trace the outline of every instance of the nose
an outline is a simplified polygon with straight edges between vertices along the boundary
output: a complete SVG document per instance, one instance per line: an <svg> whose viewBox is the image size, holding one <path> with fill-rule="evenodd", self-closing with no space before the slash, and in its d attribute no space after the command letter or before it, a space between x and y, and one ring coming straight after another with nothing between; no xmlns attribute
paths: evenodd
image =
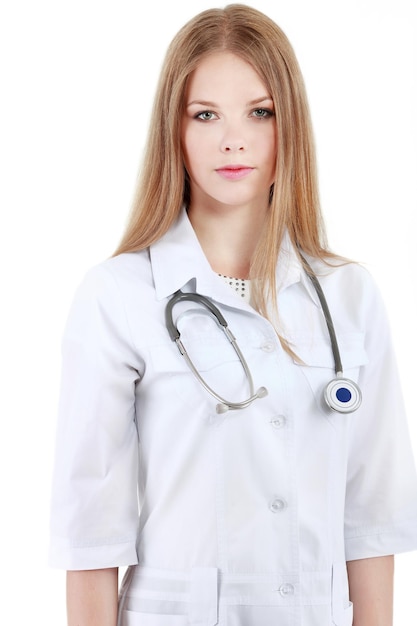
<svg viewBox="0 0 417 626"><path fill-rule="evenodd" d="M245 150L245 145L244 147L243 142L235 141L237 142L230 141L228 142L224 142L224 143L222 147L222 151L228 153L241 152Z"/></svg>
<svg viewBox="0 0 417 626"><path fill-rule="evenodd" d="M221 143L221 148L222 152L227 153L233 153L242 152L246 150L247 146L246 142L240 129L236 126L229 126L223 136Z"/></svg>
<svg viewBox="0 0 417 626"><path fill-rule="evenodd" d="M244 146L242 145L232 143L229 145L225 145L223 151L226 152L240 152L245 150Z"/></svg>

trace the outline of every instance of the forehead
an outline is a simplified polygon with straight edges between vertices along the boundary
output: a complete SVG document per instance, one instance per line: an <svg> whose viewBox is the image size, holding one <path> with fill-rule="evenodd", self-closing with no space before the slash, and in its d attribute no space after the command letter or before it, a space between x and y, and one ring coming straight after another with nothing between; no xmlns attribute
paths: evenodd
<svg viewBox="0 0 417 626"><path fill-rule="evenodd" d="M255 69L247 62L233 53L225 51L210 54L204 57L189 78L187 86L187 99L199 98L213 100L214 96L229 95L241 96L249 100L264 95L270 95L267 87Z"/></svg>

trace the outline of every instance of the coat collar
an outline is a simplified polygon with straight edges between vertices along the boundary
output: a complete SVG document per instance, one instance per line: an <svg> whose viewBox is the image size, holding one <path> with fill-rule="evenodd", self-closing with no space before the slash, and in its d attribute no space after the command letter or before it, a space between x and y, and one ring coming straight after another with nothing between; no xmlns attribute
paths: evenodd
<svg viewBox="0 0 417 626"><path fill-rule="evenodd" d="M150 257L157 299L162 300L170 296L178 290L195 291L204 295L209 294L215 299L235 307L253 309L243 301L238 300L228 286L213 271L206 258L191 224L185 208L177 220L165 235L161 237L158 241L150 246ZM318 297L310 281L302 267L301 263L287 233L283 240L277 266L277 291L280 293L292 285L301 282L315 304L319 305Z"/></svg>

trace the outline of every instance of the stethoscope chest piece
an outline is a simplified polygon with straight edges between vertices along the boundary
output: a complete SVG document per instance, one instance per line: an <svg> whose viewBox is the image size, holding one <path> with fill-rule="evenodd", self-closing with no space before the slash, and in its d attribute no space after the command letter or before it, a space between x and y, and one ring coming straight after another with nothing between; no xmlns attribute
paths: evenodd
<svg viewBox="0 0 417 626"><path fill-rule="evenodd" d="M353 412L359 408L362 400L362 394L357 384L353 381L347 378L340 376L330 381L330 382L326 387L324 393L325 400L330 409L342 413L348 413Z"/></svg>

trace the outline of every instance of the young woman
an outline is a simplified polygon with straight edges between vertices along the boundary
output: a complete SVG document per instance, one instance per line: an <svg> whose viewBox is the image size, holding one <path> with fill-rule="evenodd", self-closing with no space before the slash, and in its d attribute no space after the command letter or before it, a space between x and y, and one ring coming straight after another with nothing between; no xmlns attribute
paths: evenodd
<svg viewBox="0 0 417 626"><path fill-rule="evenodd" d="M274 22L247 6L233 5L200 14L181 29L169 48L159 84L137 200L125 235L115 255L90 271L76 294L63 341L63 373L52 511L51 563L68 570L68 616L70 626L179 626L203 624L207 626L331 626L391 626L393 553L417 548L417 484L387 323L379 295L366 270L332 255L325 244L319 208L311 128L302 77L289 42ZM128 567L118 600L118 569Z"/></svg>

